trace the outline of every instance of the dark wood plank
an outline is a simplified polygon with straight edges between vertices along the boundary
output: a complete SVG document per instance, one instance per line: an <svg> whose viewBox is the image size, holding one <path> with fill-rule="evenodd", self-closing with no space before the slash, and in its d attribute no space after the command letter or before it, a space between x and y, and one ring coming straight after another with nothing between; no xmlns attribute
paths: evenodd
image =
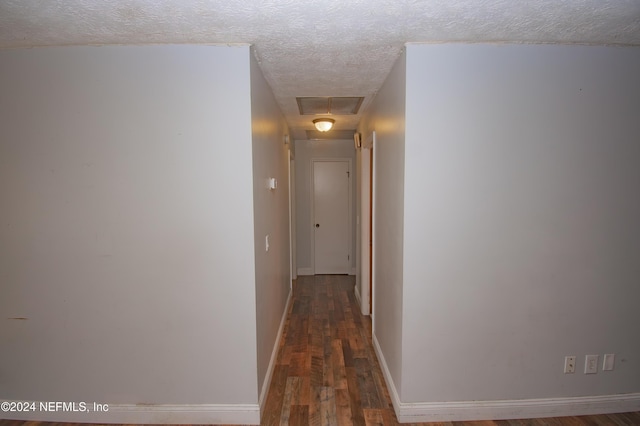
<svg viewBox="0 0 640 426"><path fill-rule="evenodd" d="M359 358L354 359L357 382L358 387L361 398L361 403L363 408L385 408L382 403L370 370L370 364L368 360Z"/></svg>
<svg viewBox="0 0 640 426"><path fill-rule="evenodd" d="M385 426L397 426L401 424L398 421L394 411L392 407L381 410L383 415L383 422Z"/></svg>
<svg viewBox="0 0 640 426"><path fill-rule="evenodd" d="M288 371L289 367L285 365L278 365L276 364L274 368L272 379L268 395L265 404L265 409L263 413L261 424L269 426L272 425L278 425L279 423L287 380L289 373Z"/></svg>
<svg viewBox="0 0 640 426"><path fill-rule="evenodd" d="M289 424L292 426L299 425L309 425L309 405L292 405L290 415L290 420Z"/></svg>
<svg viewBox="0 0 640 426"><path fill-rule="evenodd" d="M310 381L311 387L318 387L322 386L323 382L323 357L313 356L311 358Z"/></svg>
<svg viewBox="0 0 640 426"><path fill-rule="evenodd" d="M365 422L366 426L384 426L384 419L382 414L380 410L376 409L364 409L364 414Z"/></svg>
<svg viewBox="0 0 640 426"><path fill-rule="evenodd" d="M311 389L309 409L309 426L321 426L322 422L320 405L321 403L321 398L320 394L321 390L321 386L312 386Z"/></svg>
<svg viewBox="0 0 640 426"><path fill-rule="evenodd" d="M347 385L350 399L350 403L352 414L353 421L354 425L364 425L365 423L364 414L362 408L361 399L355 367L346 367Z"/></svg>
<svg viewBox="0 0 640 426"><path fill-rule="evenodd" d="M280 426L287 425L290 423L290 413L292 404L299 399L298 395L300 394L300 377L288 377L286 383L281 412L280 419Z"/></svg>
<svg viewBox="0 0 640 426"><path fill-rule="evenodd" d="M320 408L321 426L333 426L337 425L336 409L335 390L331 387L320 387Z"/></svg>
<svg viewBox="0 0 640 426"><path fill-rule="evenodd" d="M289 374L292 376L304 376L309 374L308 361L308 354L304 352L298 353L292 353L290 362L289 363Z"/></svg>
<svg viewBox="0 0 640 426"><path fill-rule="evenodd" d="M334 388L339 389L347 389L347 382L345 364L343 355L342 342L341 340L336 339L332 341L332 352L330 361L333 366L333 382Z"/></svg>
<svg viewBox="0 0 640 426"><path fill-rule="evenodd" d="M334 387L334 366L332 360L332 340L330 336L325 336L324 341L323 347L324 351L323 358L323 386L328 387Z"/></svg>
<svg viewBox="0 0 640 426"><path fill-rule="evenodd" d="M304 405L309 406L311 397L310 395L311 389L310 377L302 377L300 385L300 392L298 396L296 403L300 405Z"/></svg>
<svg viewBox="0 0 640 426"><path fill-rule="evenodd" d="M342 341L343 357L345 363L345 367L354 367L353 356L353 352L352 352L349 339L343 339Z"/></svg>
<svg viewBox="0 0 640 426"><path fill-rule="evenodd" d="M348 389L335 389L336 399L336 415L338 424L344 426L353 426L353 417L351 409L349 394Z"/></svg>

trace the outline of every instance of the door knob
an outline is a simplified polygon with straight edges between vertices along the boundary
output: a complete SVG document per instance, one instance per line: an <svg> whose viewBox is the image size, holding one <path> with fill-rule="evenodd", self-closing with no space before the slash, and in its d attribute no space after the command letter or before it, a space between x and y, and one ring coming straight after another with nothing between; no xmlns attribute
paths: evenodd
<svg viewBox="0 0 640 426"><path fill-rule="evenodd" d="M315 227L318 228L319 228L320 225L319 224L315 224Z"/></svg>

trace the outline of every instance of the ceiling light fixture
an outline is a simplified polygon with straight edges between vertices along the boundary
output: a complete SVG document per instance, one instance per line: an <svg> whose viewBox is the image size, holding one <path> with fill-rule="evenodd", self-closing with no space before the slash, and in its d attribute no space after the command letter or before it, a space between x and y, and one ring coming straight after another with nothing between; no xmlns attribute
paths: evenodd
<svg viewBox="0 0 640 426"><path fill-rule="evenodd" d="M335 122L335 120L328 118L320 118L313 120L313 122L317 130L321 132L326 132L330 130Z"/></svg>

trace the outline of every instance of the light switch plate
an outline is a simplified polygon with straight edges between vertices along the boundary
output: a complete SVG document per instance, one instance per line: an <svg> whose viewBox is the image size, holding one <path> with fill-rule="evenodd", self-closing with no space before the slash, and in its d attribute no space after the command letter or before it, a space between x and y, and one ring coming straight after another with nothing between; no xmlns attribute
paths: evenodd
<svg viewBox="0 0 640 426"><path fill-rule="evenodd" d="M615 354L605 354L604 357L603 365L602 370L605 371L609 371L614 370L615 356Z"/></svg>

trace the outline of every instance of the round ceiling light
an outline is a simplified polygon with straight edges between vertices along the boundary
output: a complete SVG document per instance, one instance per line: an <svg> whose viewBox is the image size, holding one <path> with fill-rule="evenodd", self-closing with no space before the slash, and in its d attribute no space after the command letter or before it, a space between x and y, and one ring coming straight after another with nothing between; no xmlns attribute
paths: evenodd
<svg viewBox="0 0 640 426"><path fill-rule="evenodd" d="M313 122L317 130L321 132L326 132L330 130L335 122L335 120L328 118L320 118L313 120Z"/></svg>

